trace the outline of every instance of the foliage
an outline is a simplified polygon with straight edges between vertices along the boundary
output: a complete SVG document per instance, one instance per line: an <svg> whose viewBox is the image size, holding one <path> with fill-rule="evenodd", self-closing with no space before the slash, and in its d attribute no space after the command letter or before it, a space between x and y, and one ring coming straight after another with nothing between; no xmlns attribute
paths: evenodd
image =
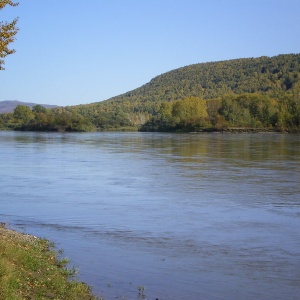
<svg viewBox="0 0 300 300"><path fill-rule="evenodd" d="M32 108L31 113L23 107L16 108L13 114L6 114L0 115L0 128L5 129L35 130L72 131L110 130L135 130L139 129L145 131L188 131L221 130L232 127L255 128L265 128L269 130L292 131L300 132L300 54L290 54L271 57L265 57L244 59L198 64L185 67L160 75L138 89L102 102L84 105L54 108L50 110L38 105Z"/></svg>
<svg viewBox="0 0 300 300"><path fill-rule="evenodd" d="M14 112L0 115L0 129L32 130L33 131L91 131L95 130L95 127L89 119L82 116L74 111L70 111L64 108L48 109L40 105L37 105L32 108L32 110L28 107L24 105L18 105L14 110Z"/></svg>
<svg viewBox="0 0 300 300"><path fill-rule="evenodd" d="M13 115L17 123L21 125L21 126L25 126L29 124L29 123L34 117L34 115L30 108L27 106L22 105L18 105L15 109Z"/></svg>
<svg viewBox="0 0 300 300"><path fill-rule="evenodd" d="M11 22L7 22L1 21L0 24L0 70L4 70L3 64L4 65L5 64L4 59L7 55L13 54L16 51L8 48L11 43L14 42L16 33L17 33L18 29L16 26L17 22L17 18ZM18 4L19 3L15 3L10 0L0 0L0 10L1 10L7 5L13 6L17 6Z"/></svg>
<svg viewBox="0 0 300 300"><path fill-rule="evenodd" d="M204 100L197 98L187 98L183 100L170 103L167 110L165 105L161 105L161 108L158 114L152 118L142 126L141 130L146 131L192 131L215 130L222 130L225 128L253 128L268 129L283 131L300 132L300 99L299 94L293 93L284 93L275 97L263 94L256 93L248 94L239 95L229 94L216 99Z"/></svg>
<svg viewBox="0 0 300 300"><path fill-rule="evenodd" d="M233 95L250 94L255 93L268 95L273 98L283 93L290 93L300 81L300 54L289 54L272 57L266 57L239 59L225 61L195 64L174 70L153 78L150 82L136 89L102 102L72 107L76 111L86 117L94 120L93 123L97 128L100 124L96 120L99 116L103 129L108 123L113 121L113 115L122 112L122 119L134 126L139 126L150 122L161 113L161 103L170 103L190 97L197 97L205 100L214 99L209 104L208 111L211 124L221 124L223 120L217 120L217 107L220 103L217 100L226 95ZM105 122L108 118L109 122Z"/></svg>
<svg viewBox="0 0 300 300"><path fill-rule="evenodd" d="M200 126L198 127L203 127L206 122L204 121L208 116L206 102L199 98L193 97L188 97L182 100L174 102L172 106L172 117L175 123L184 128L191 127Z"/></svg>

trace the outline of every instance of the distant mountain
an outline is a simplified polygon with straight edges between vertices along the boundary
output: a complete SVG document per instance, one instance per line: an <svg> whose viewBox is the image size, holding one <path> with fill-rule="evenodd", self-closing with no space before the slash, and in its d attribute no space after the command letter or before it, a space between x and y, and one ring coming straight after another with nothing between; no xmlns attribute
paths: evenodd
<svg viewBox="0 0 300 300"><path fill-rule="evenodd" d="M31 108L36 105L39 105L35 103L20 102L22 101L12 100L13 101L7 100L5 100L7 101L0 101L0 113L6 113L13 112L17 105L22 105L27 106ZM46 108L53 108L58 107L54 105L40 104L41 105Z"/></svg>

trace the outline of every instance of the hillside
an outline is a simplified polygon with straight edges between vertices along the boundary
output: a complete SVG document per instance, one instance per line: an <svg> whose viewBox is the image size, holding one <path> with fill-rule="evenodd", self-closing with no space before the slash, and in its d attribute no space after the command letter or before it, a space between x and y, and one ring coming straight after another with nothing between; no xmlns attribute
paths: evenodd
<svg viewBox="0 0 300 300"><path fill-rule="evenodd" d="M300 54L291 54L289 55L281 55L273 57L248 58L196 64L176 69L161 75L154 78L148 83L139 88L108 100L109 102L130 100L132 102L139 100L143 102L152 101L169 101L181 99L188 96L194 96L206 99L215 98L224 94L232 92L236 94L259 92L273 92L290 90L294 82L299 81L300 63Z"/></svg>
<svg viewBox="0 0 300 300"><path fill-rule="evenodd" d="M85 105L61 107L50 110L26 111L22 108L22 112L0 116L0 128L27 130L54 130L67 131L114 130L188 131L221 130L232 127L257 128L261 129L300 132L300 54L287 54L270 57L247 58L224 61L196 64L180 68L155 77L148 83L136 89L104 101Z"/></svg>
<svg viewBox="0 0 300 300"><path fill-rule="evenodd" d="M0 101L0 113L6 113L13 112L17 105L23 105L27 106L31 108L36 105L38 104L34 103L31 103L23 102L15 100L10 101L8 100L4 101ZM43 104L41 105L45 107L46 108L53 108L58 106Z"/></svg>
<svg viewBox="0 0 300 300"><path fill-rule="evenodd" d="M143 124L145 120L157 113L161 103L179 100L192 96L204 99L213 99L232 93L237 95L245 93L261 93L271 95L290 91L300 79L300 54L286 54L272 57L246 58L215 62L203 63L191 65L170 71L154 78L148 83L136 89L123 94L101 102L78 106L76 108L80 113L86 116L101 116L105 119L114 116L118 118L126 119L135 124Z"/></svg>

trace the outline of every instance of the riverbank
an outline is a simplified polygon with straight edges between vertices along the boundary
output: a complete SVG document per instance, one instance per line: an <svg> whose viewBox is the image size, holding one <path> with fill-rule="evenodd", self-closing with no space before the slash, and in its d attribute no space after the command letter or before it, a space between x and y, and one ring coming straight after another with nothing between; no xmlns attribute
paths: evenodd
<svg viewBox="0 0 300 300"><path fill-rule="evenodd" d="M197 132L208 133L283 133L298 134L300 133L300 129L298 128L280 130L276 128L259 128L239 127L228 127L226 128L222 128L218 129L214 128L206 128L198 130Z"/></svg>
<svg viewBox="0 0 300 300"><path fill-rule="evenodd" d="M67 259L59 259L58 254L54 251L52 243L46 240L11 230L0 224L0 300L13 299L15 300L20 299L56 299L77 300L96 300L97 298L91 294L90 288L84 283L75 281L75 269L66 269Z"/></svg>

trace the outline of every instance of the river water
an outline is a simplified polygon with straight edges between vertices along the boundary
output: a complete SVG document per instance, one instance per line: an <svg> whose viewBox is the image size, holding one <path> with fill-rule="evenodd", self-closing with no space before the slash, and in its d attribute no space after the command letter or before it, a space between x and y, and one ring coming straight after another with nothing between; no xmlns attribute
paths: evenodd
<svg viewBox="0 0 300 300"><path fill-rule="evenodd" d="M52 240L79 270L79 279L91 285L95 294L107 299L139 299L138 286L145 286L145 299L217 299L300 299L300 136L287 134L176 134L142 133L44 133L0 132L0 217L2 222L8 222L12 228Z"/></svg>

